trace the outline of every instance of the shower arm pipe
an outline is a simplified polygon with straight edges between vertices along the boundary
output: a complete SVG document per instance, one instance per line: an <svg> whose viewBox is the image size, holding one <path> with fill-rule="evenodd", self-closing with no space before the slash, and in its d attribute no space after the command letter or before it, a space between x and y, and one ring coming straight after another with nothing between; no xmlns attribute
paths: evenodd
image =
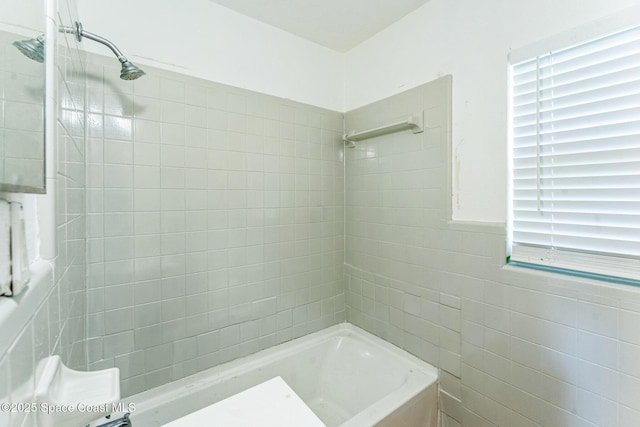
<svg viewBox="0 0 640 427"><path fill-rule="evenodd" d="M107 39L95 34L89 32L84 30L80 22L75 22L75 28L62 26L60 27L60 31L65 33L74 34L76 37L77 41L81 42L83 37L95 41L104 45L108 47L116 56L119 61L123 63L128 61L126 57L112 42Z"/></svg>

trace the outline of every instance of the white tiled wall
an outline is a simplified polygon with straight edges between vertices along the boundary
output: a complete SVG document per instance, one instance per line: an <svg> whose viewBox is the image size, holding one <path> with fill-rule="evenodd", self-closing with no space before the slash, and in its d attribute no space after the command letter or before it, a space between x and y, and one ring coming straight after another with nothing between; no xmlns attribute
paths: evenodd
<svg viewBox="0 0 640 427"><path fill-rule="evenodd" d="M60 34L56 58L58 81L58 121L56 195L57 250L55 264L55 279L59 289L59 309L61 321L65 322L62 329L60 349L53 352L61 355L67 366L78 369L86 368L86 252L86 139L85 108L86 85L84 52L72 34ZM71 26L78 19L75 0L60 0L58 20L60 25Z"/></svg>
<svg viewBox="0 0 640 427"><path fill-rule="evenodd" d="M33 402L38 363L44 358L52 354L58 354L67 366L77 369L86 368L85 336L86 312L85 210L84 119L84 64L75 42L71 38L66 42L61 38L56 57L56 70L59 102L57 120L57 135L47 135L47 143L57 145L53 185L48 188L49 195L55 195L55 211L56 231L41 230L41 235L45 237L52 234L56 236L55 256L49 260L53 266L53 273L45 261L39 261L37 269L40 273L33 278L30 288L38 289L18 298L19 304L28 304L25 325L5 354L0 354L0 401L23 402ZM0 426L32 426L35 420L24 412L0 412ZM74 3L61 1L56 19L68 25L74 13Z"/></svg>
<svg viewBox="0 0 640 427"><path fill-rule="evenodd" d="M115 59L96 56L89 69L88 236L89 261L88 322L90 368L118 366L121 370L123 396L135 393L344 320L342 276L343 254L343 207L342 114L147 67L147 75L133 82L121 81Z"/></svg>
<svg viewBox="0 0 640 427"><path fill-rule="evenodd" d="M596 426L634 427L640 423L640 292L636 288L505 266L505 234L503 225L448 223L451 190L448 184L448 118L450 114L449 81L445 78L346 114L346 130L358 130L388 122L424 106L427 128L423 134L400 133L360 142L357 148L346 151L346 253L345 282L348 320L391 341L441 368L443 424L449 427L499 426L504 427L535 426L579 427Z"/></svg>

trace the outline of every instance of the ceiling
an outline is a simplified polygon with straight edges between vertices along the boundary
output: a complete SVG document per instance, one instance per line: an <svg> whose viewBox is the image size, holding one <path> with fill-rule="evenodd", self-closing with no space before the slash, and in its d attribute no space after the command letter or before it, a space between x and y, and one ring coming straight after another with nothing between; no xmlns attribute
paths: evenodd
<svg viewBox="0 0 640 427"><path fill-rule="evenodd" d="M210 0L218 4L235 11L339 52L346 52L352 48L426 3L429 0Z"/></svg>

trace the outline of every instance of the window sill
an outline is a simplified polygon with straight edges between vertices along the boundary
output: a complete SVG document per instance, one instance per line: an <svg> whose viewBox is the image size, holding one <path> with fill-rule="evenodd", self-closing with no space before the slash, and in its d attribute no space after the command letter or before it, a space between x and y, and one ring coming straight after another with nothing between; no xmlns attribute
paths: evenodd
<svg viewBox="0 0 640 427"><path fill-rule="evenodd" d="M600 275L576 271L519 262L511 262L504 265L501 270L507 272L520 274L535 275L547 279L565 280L569 282L579 282L597 286L607 286L622 289L621 285L627 290L637 291L640 292L640 281Z"/></svg>

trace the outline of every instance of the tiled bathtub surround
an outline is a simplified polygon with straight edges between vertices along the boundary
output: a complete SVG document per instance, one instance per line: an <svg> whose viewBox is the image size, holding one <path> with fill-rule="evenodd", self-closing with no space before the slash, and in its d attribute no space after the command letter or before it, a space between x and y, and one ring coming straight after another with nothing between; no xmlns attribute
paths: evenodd
<svg viewBox="0 0 640 427"><path fill-rule="evenodd" d="M346 130L359 130L391 121L424 107L427 126L424 134L400 133L360 142L355 149L346 151L346 253L345 282L348 320L391 341L441 368L441 406L446 426L483 427L557 426L562 427L610 426L629 427L637 425L640 417L640 293L636 288L505 266L505 226L448 222L451 191L448 178L449 81L445 78L346 114Z"/></svg>
<svg viewBox="0 0 640 427"><path fill-rule="evenodd" d="M88 228L89 277L88 306L89 357L93 370L114 365L121 369L123 395L132 394L344 320L344 297L342 283L343 247L343 175L342 114L147 67L147 76L133 82L120 81L112 60L95 56L89 69Z"/></svg>
<svg viewBox="0 0 640 427"><path fill-rule="evenodd" d="M448 76L372 105L350 112L346 116L345 127L348 132L363 130L394 122L411 114L424 114L424 133L405 131L358 142L356 147L346 151L346 250L345 282L348 320L388 340L440 368L443 391L450 393L451 384L459 385L461 351L460 294L456 287L444 285L449 280L441 269L460 255L453 253L455 243L449 233L440 234L439 229L446 228L449 215L449 146L451 123L451 77Z"/></svg>
<svg viewBox="0 0 640 427"><path fill-rule="evenodd" d="M451 78L447 77L376 104L348 113L345 127L349 131L373 128L413 113L425 113L425 131L417 134L406 131L359 142L357 147L346 151L346 278L348 319L358 325L366 326L374 332L402 347L410 350L432 364L439 366L439 335L452 344L446 350L459 359L460 349L459 295L440 288L441 278L435 271L442 261L435 251L440 241L433 239L447 217L445 195L447 147L450 131L450 104ZM459 377L459 364L450 363L448 371Z"/></svg>
<svg viewBox="0 0 640 427"><path fill-rule="evenodd" d="M59 35L58 50L56 56L56 71L58 83L58 108L56 156L57 170L55 184L55 190L51 192L55 195L56 241L56 255L54 267L55 279L59 289L59 296L54 296L59 302L60 321L67 323L62 330L61 348L54 350L51 354L60 354L63 362L69 367L75 369L87 369L86 339L87 289L86 272L87 268L86 255L86 199L87 195L86 178L86 131L85 114L86 81L85 77L86 65L83 51L72 34ZM76 6L73 0L59 1L58 19L61 25L70 26L77 18Z"/></svg>
<svg viewBox="0 0 640 427"><path fill-rule="evenodd" d="M84 100L85 92L83 60L74 39L59 39L55 71L57 86L57 117L53 117L56 134L47 134L48 143L56 147L52 170L48 179L47 196L23 196L37 198L40 214L54 216L53 230L41 229L40 233L43 238L40 257L46 260L35 261L37 274L33 277L28 289L18 298L21 315L25 321L24 327L5 353L0 353L0 401L33 402L39 361L52 354L58 354L66 365L75 369L86 369L85 327L86 323L85 193L85 175L84 152L85 143L84 124ZM32 426L36 421L24 412L9 413L3 410L0 414L0 426ZM49 9L58 15L50 17L68 25L74 13L74 3L61 1L58 8ZM55 234L55 249L42 249L51 243L48 238ZM4 330L3 335L5 339L12 332Z"/></svg>

